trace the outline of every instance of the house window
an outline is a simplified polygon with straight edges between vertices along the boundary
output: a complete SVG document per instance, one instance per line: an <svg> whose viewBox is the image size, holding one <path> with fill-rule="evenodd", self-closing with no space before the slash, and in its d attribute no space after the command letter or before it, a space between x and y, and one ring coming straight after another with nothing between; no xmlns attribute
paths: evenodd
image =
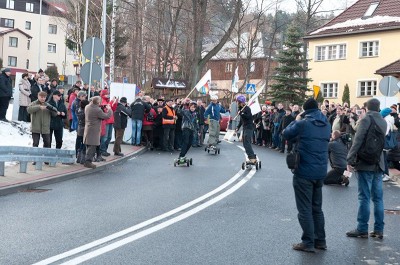
<svg viewBox="0 0 400 265"><path fill-rule="evenodd" d="M27 50L30 50L31 41L32 40L28 39L27 44Z"/></svg>
<svg viewBox="0 0 400 265"><path fill-rule="evenodd" d="M377 81L360 81L359 84L359 96L374 96L376 95L377 87Z"/></svg>
<svg viewBox="0 0 400 265"><path fill-rule="evenodd" d="M18 38L14 37L10 37L9 40L9 47L18 47Z"/></svg>
<svg viewBox="0 0 400 265"><path fill-rule="evenodd" d="M49 34L57 34L57 25L54 25L50 24L49 27Z"/></svg>
<svg viewBox="0 0 400 265"><path fill-rule="evenodd" d="M324 83L322 84L323 92L323 97L326 98L337 98L338 89L338 84L336 83Z"/></svg>
<svg viewBox="0 0 400 265"><path fill-rule="evenodd" d="M8 66L15 67L17 66L17 57L12 56L8 56Z"/></svg>
<svg viewBox="0 0 400 265"><path fill-rule="evenodd" d="M25 29L27 30L31 30L31 22L30 21L26 21L25 25Z"/></svg>
<svg viewBox="0 0 400 265"><path fill-rule="evenodd" d="M14 2L16 1L12 0L6 0L6 8L9 9L14 9Z"/></svg>
<svg viewBox="0 0 400 265"><path fill-rule="evenodd" d="M226 64L225 72L232 72L232 67L233 67L232 63L226 63Z"/></svg>
<svg viewBox="0 0 400 265"><path fill-rule="evenodd" d="M345 59L346 57L346 44L340 44L336 45L318 46L316 48L316 61L334 60Z"/></svg>
<svg viewBox="0 0 400 265"><path fill-rule="evenodd" d="M250 63L250 72L255 72L255 66L256 66L254 61Z"/></svg>
<svg viewBox="0 0 400 265"><path fill-rule="evenodd" d="M28 58L26 61L26 69L29 69L30 62Z"/></svg>
<svg viewBox="0 0 400 265"><path fill-rule="evenodd" d="M52 43L48 43L48 52L51 53L56 53L56 44Z"/></svg>
<svg viewBox="0 0 400 265"><path fill-rule="evenodd" d="M14 19L1 18L1 26L4 27L10 28L14 28Z"/></svg>
<svg viewBox="0 0 400 265"><path fill-rule="evenodd" d="M361 45L361 57L371 57L378 56L379 54L379 41L370 41L366 42L362 42Z"/></svg>
<svg viewBox="0 0 400 265"><path fill-rule="evenodd" d="M32 3L26 3L26 11L29 12L33 12L34 10L34 4Z"/></svg>
<svg viewBox="0 0 400 265"><path fill-rule="evenodd" d="M365 13L363 17L368 17L372 16L372 15L375 11L379 4L379 2L374 2L376 3L371 3L369 7Z"/></svg>

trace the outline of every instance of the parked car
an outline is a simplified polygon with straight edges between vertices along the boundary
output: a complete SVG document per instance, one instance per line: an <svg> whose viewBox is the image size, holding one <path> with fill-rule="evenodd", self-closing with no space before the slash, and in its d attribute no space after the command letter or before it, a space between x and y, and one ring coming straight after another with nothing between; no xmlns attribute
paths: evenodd
<svg viewBox="0 0 400 265"><path fill-rule="evenodd" d="M228 112L224 113L221 113L220 126L220 131L227 131L229 122L230 120L230 113Z"/></svg>

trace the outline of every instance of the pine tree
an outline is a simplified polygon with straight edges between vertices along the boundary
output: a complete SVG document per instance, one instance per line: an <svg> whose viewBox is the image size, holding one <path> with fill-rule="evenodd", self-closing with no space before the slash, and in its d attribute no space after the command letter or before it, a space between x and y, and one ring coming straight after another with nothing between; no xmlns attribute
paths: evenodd
<svg viewBox="0 0 400 265"><path fill-rule="evenodd" d="M346 101L350 107L350 96L349 87L347 83L344 87L344 89L342 99L342 100L343 105Z"/></svg>
<svg viewBox="0 0 400 265"><path fill-rule="evenodd" d="M305 77L309 69L305 67L307 61L305 54L302 50L303 43L299 29L296 26L292 25L287 29L286 40L284 43L284 49L279 55L277 60L280 66L276 68L276 75L272 77L275 81L275 83L271 85L271 90L269 94L273 99L275 101L285 103L302 104L306 98L306 92L310 90L307 87L307 83L313 80Z"/></svg>
<svg viewBox="0 0 400 265"><path fill-rule="evenodd" d="M322 94L321 89L318 93L316 100L317 102L322 104L325 99L324 98Z"/></svg>
<svg viewBox="0 0 400 265"><path fill-rule="evenodd" d="M50 80L53 79L59 79L59 74L58 70L56 66L48 66L46 70L44 71L47 76L48 76Z"/></svg>

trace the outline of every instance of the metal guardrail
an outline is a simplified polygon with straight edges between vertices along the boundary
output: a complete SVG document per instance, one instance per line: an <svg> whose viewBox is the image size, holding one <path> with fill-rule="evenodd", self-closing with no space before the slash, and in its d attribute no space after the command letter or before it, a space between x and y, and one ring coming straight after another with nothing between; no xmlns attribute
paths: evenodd
<svg viewBox="0 0 400 265"><path fill-rule="evenodd" d="M18 161L20 164L20 173L26 173L27 169L28 162L36 162L35 166L36 170L42 170L43 163L49 163L49 165L54 167L57 162L64 163L74 163L75 159L75 150L67 150L46 148L32 147L10 146L0 146L0 176L4 176L5 172L5 162L11 162Z"/></svg>

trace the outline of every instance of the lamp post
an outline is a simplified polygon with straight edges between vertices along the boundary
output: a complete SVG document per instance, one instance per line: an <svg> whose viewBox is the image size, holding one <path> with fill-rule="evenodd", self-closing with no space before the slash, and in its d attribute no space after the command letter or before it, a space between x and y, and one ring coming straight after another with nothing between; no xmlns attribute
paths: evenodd
<svg viewBox="0 0 400 265"><path fill-rule="evenodd" d="M40 16L38 17L40 17L39 26L39 44L38 61L38 67L40 70L41 56L41 43L42 35L41 37L42 33L42 0L40 0L40 8L39 12Z"/></svg>
<svg viewBox="0 0 400 265"><path fill-rule="evenodd" d="M106 46L106 18L107 0L103 0L103 5L102 28L102 40L105 48ZM104 55L102 59L101 70L102 68L102 73L101 88L104 89L105 73L105 53L104 51Z"/></svg>

